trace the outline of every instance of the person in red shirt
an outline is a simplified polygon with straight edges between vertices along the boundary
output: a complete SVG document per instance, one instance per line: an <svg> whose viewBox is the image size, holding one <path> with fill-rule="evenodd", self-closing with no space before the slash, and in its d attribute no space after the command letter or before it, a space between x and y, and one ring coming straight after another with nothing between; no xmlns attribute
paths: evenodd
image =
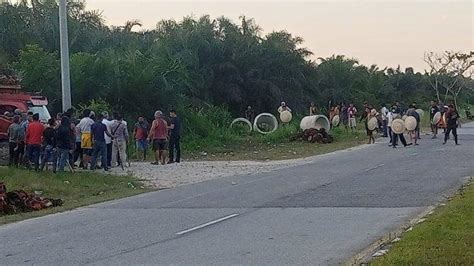
<svg viewBox="0 0 474 266"><path fill-rule="evenodd" d="M169 127L167 122L163 119L163 115L161 111L155 111L155 119L153 122L148 136L148 140L152 142L152 147L155 154L155 162L151 164L159 164L161 160L161 164L166 164L167 155L168 147L168 131Z"/></svg>
<svg viewBox="0 0 474 266"><path fill-rule="evenodd" d="M44 130L44 126L39 122L39 114L37 113L33 115L33 120L28 126L26 130L25 140L27 144L28 156L30 160L35 166L35 171L38 171L39 167L39 159L41 151L42 138Z"/></svg>
<svg viewBox="0 0 474 266"><path fill-rule="evenodd" d="M149 125L148 123L143 116L140 116L137 123L135 124L134 129L134 134L136 142L136 148L141 160L145 161L146 159L146 152L148 148L147 136L148 134L149 129Z"/></svg>

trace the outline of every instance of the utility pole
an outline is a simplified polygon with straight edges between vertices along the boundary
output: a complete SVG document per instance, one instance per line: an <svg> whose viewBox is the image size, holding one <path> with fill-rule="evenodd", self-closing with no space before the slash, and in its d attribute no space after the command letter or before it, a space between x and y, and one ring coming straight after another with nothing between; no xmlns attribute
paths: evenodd
<svg viewBox="0 0 474 266"><path fill-rule="evenodd" d="M70 82L69 59L68 35L67 22L67 13L66 0L59 0L59 16L60 38L61 64L62 98L62 107L64 111L72 107L71 101Z"/></svg>

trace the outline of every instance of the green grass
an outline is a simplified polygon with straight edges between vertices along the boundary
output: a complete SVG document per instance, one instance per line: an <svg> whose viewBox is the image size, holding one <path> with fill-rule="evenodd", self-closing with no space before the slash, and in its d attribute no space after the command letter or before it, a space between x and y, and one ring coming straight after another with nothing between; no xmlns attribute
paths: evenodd
<svg viewBox="0 0 474 266"><path fill-rule="evenodd" d="M470 185L463 189L460 194L456 196L444 206L437 209L433 215L429 216L426 221L414 227L414 229L404 234L401 241L395 244L391 249L388 254L372 262L373 265L474 265L474 186Z"/></svg>
<svg viewBox="0 0 474 266"><path fill-rule="evenodd" d="M31 193L35 191L42 191L42 196L50 198L62 198L65 202L63 206L34 212L23 213L11 215L0 216L0 224L3 224L26 219L64 211L91 204L115 199L130 196L149 191L150 189L143 187L139 181L129 176L125 176L105 175L87 172L83 172L55 174L48 172L37 173L30 171L5 167L0 167L0 182L4 182L8 191L17 190L24 190Z"/></svg>

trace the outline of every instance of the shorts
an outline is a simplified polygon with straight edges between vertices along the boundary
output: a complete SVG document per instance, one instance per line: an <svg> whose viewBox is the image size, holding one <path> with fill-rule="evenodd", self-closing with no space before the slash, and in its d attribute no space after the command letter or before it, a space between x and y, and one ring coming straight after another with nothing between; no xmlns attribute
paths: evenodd
<svg viewBox="0 0 474 266"><path fill-rule="evenodd" d="M168 150L168 141L165 139L154 139L153 142L153 151L162 150Z"/></svg>
<svg viewBox="0 0 474 266"><path fill-rule="evenodd" d="M138 139L137 141L136 139L136 144L137 150L144 151L148 149L148 141L145 139Z"/></svg>
<svg viewBox="0 0 474 266"><path fill-rule="evenodd" d="M92 149L92 134L89 132L85 132L81 134L81 148L86 149Z"/></svg>
<svg viewBox="0 0 474 266"><path fill-rule="evenodd" d="M349 127L352 127L350 128L354 127L355 129L356 125L356 119L354 116L353 118L349 118Z"/></svg>

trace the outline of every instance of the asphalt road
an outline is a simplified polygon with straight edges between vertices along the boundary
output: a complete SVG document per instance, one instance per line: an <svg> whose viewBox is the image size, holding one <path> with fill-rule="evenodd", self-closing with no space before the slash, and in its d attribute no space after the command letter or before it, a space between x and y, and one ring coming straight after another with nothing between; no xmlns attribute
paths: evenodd
<svg viewBox="0 0 474 266"><path fill-rule="evenodd" d="M474 122L459 129L461 146L455 146L452 140L443 146L441 139L432 140L429 136L423 136L419 146L391 149L384 142L321 156L313 163L268 173L225 178L132 197L63 213L7 225L0 226L0 264L94 264L98 265L137 264L175 264L179 265L200 264L253 264L264 265L287 264L335 264L343 262L387 233L395 229L460 186L464 177L474 175Z"/></svg>

